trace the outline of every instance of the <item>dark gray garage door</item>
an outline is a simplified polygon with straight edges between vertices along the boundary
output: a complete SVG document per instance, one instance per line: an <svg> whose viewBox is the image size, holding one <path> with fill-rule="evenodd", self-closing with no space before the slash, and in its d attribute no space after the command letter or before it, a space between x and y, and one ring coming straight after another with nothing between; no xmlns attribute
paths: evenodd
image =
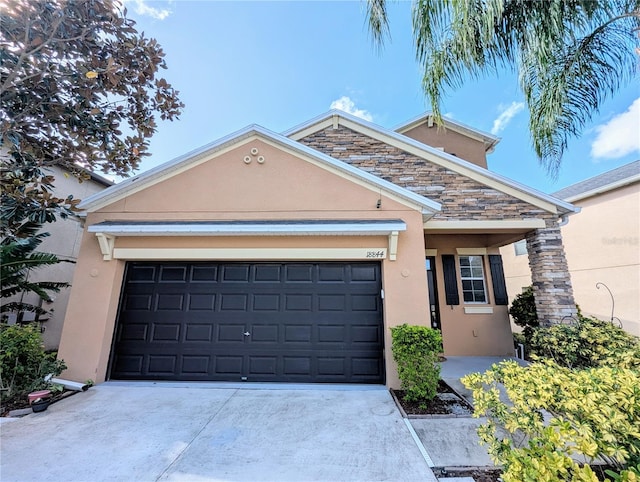
<svg viewBox="0 0 640 482"><path fill-rule="evenodd" d="M380 264L373 263L165 263L130 262L127 266L111 360L111 379L120 379L319 382L348 383L384 383Z"/></svg>

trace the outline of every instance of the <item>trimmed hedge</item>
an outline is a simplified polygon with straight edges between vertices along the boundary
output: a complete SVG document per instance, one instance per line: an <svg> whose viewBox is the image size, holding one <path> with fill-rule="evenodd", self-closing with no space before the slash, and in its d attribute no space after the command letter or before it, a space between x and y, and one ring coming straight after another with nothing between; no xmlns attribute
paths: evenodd
<svg viewBox="0 0 640 482"><path fill-rule="evenodd" d="M405 400L412 402L425 402L434 398L437 393L437 387L440 376L440 367L438 363L438 354L442 352L442 337L439 331L428 327L403 324L391 329L392 337L392 353L398 367L398 372L401 383L401 387L405 392Z"/></svg>

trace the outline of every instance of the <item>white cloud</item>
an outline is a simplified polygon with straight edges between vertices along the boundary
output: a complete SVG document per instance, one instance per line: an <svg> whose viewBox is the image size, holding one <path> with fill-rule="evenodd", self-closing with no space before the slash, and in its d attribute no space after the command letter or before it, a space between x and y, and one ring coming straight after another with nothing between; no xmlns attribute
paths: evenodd
<svg viewBox="0 0 640 482"><path fill-rule="evenodd" d="M620 114L614 117L606 123L595 128L597 134L596 138L591 145L591 154L594 158L607 159L614 159L622 157L635 152L640 152L640 98L637 98L631 105L626 112Z"/></svg>
<svg viewBox="0 0 640 482"><path fill-rule="evenodd" d="M330 106L331 109L338 109L368 121L373 121L373 115L365 110L356 108L355 104L348 96L343 96L338 99L333 101Z"/></svg>
<svg viewBox="0 0 640 482"><path fill-rule="evenodd" d="M135 12L139 15L146 15L158 20L163 20L168 17L171 13L170 9L164 8L163 9L152 7L147 4L147 0L124 0L125 4L133 4Z"/></svg>
<svg viewBox="0 0 640 482"><path fill-rule="evenodd" d="M500 105L498 108L501 112L499 116L494 120L492 129L491 130L491 134L495 135L504 130L513 118L517 114L524 109L524 103L513 101L509 106Z"/></svg>

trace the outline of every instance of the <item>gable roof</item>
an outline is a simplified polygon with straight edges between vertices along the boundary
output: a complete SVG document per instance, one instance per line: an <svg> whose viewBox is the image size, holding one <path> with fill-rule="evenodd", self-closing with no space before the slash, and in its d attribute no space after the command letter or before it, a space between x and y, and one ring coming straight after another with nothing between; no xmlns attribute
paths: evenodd
<svg viewBox="0 0 640 482"><path fill-rule="evenodd" d="M617 168L566 187L552 194L552 195L570 202L577 201L640 181L640 159Z"/></svg>
<svg viewBox="0 0 640 482"><path fill-rule="evenodd" d="M142 173L121 182L82 201L78 207L85 210L96 210L167 179L209 160L212 156L220 154L254 139L260 139L317 165L322 168L335 172L376 192L380 192L404 204L420 210L428 218L442 209L440 204L425 197L338 160L281 135L257 125L251 125Z"/></svg>
<svg viewBox="0 0 640 482"><path fill-rule="evenodd" d="M580 211L567 202L512 180L457 157L398 133L339 110L331 110L284 132L282 135L298 140L332 126L336 128L340 125L410 153L416 156L469 178L550 212L563 215Z"/></svg>
<svg viewBox="0 0 640 482"><path fill-rule="evenodd" d="M442 118L445 128L459 133L484 143L485 148L485 152L490 153L494 150L496 145L500 142L501 138L446 117ZM434 118L433 113L427 112L401 124L392 129L398 133L402 134L422 124L426 124L430 127L434 125Z"/></svg>

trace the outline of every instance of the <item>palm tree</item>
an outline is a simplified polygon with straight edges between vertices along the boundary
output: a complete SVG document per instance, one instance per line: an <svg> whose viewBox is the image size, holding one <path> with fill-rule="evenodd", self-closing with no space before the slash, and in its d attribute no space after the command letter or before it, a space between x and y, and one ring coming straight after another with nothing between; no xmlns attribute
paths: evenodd
<svg viewBox="0 0 640 482"><path fill-rule="evenodd" d="M37 305L24 302L22 297L18 300L14 299L17 295L25 293L35 293L41 300L51 301L50 292L57 292L70 284L63 282L37 281L29 280L30 271L44 266L56 264L62 261L53 254L34 251L49 233L40 233L21 239L5 240L0 246L0 277L2 284L0 291L0 297L2 301L0 305L0 316L3 322L8 313L13 312L18 313L18 322L22 321L23 313L32 312L38 315L47 314L46 310Z"/></svg>
<svg viewBox="0 0 640 482"><path fill-rule="evenodd" d="M578 135L608 97L633 78L636 71L640 21L640 0L415 0L413 7L413 26L417 59L424 67L423 88L438 122L442 122L440 105L446 89L459 87L467 77L475 78L488 74L495 74L504 67L518 71L520 85L530 112L530 131L534 149L539 159L552 176L557 174L568 139ZM369 27L375 43L380 46L389 32L385 0L367 0Z"/></svg>

